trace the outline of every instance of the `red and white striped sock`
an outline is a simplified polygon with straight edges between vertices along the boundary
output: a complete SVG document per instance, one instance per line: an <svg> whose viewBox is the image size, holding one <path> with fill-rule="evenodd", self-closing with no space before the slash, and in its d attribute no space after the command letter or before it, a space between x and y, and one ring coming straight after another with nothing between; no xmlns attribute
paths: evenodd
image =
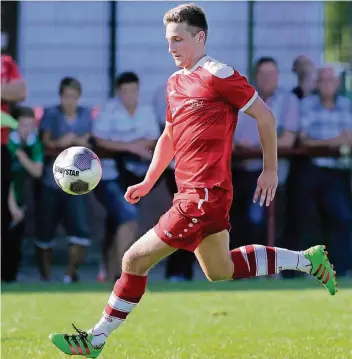
<svg viewBox="0 0 352 359"><path fill-rule="evenodd" d="M128 315L137 305L145 292L147 281L147 276L139 276L123 272L119 280L117 280L108 302L104 309L102 319L89 331L93 334L92 345L96 347L100 347L111 333L122 324Z"/></svg>
<svg viewBox="0 0 352 359"><path fill-rule="evenodd" d="M234 266L234 274L233 278L247 278L257 276L261 276L270 275L278 273L282 270L296 270L310 273L311 263L303 254L303 252L293 251L276 247L271 247L260 245L248 245L235 249L230 252Z"/></svg>

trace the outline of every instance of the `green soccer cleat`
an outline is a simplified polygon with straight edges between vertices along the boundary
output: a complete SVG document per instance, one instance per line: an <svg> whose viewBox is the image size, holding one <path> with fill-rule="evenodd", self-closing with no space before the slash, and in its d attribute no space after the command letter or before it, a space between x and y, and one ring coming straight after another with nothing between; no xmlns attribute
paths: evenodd
<svg viewBox="0 0 352 359"><path fill-rule="evenodd" d="M335 295L337 292L336 272L333 270L333 266L331 265L327 256L328 253L325 250L326 247L323 245L318 245L305 250L303 253L306 258L310 260L312 267L310 274L320 281L325 287L331 295Z"/></svg>
<svg viewBox="0 0 352 359"><path fill-rule="evenodd" d="M78 329L73 325L73 329L74 328L78 334L71 335L67 334L61 334L55 333L49 335L49 338L57 348L61 350L64 354L72 355L83 356L87 358L97 358L103 350L104 344L103 344L98 348L92 346L91 341L93 335L86 332Z"/></svg>

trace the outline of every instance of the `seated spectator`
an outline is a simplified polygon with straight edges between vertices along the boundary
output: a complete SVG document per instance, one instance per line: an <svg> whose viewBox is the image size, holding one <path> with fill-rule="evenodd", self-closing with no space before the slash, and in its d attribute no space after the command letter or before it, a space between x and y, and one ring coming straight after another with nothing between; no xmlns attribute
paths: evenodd
<svg viewBox="0 0 352 359"><path fill-rule="evenodd" d="M297 97L300 100L305 97L310 95L314 91L316 87L315 74L315 69L313 61L309 57L304 55L299 55L294 61L292 68L292 72L297 75L298 84L292 91Z"/></svg>
<svg viewBox="0 0 352 359"><path fill-rule="evenodd" d="M325 230L325 225L331 229L332 235L329 248L330 257L338 276L345 276L349 267L351 260L352 205L351 186L351 162L345 162L342 158L312 158L303 165L297 178L300 191L296 198L297 204L300 209L293 218L295 225L291 227L296 230L294 234L300 242L309 227L311 210L316 205L323 216L322 224ZM302 101L301 138L302 145L308 147L317 147L324 146L336 148L345 145L352 146L352 104L349 99L337 94L339 86L339 77L332 67L319 68L317 82L317 95L309 96ZM324 231L325 234L331 231Z"/></svg>
<svg viewBox="0 0 352 359"><path fill-rule="evenodd" d="M105 149L123 154L120 168L118 168L117 163L114 159L102 159L103 172L102 179L95 191L97 198L105 208L109 218L113 218L114 222L115 234L113 240L117 254L113 258L116 272L112 273L107 263L105 263L105 269L110 277L118 277L121 264L122 256L137 238L138 225L137 220L137 207L126 202L124 198L125 187L142 180L147 172L152 156L152 151L160 134L159 127L155 115L151 106L145 106L138 104L139 88L139 80L136 74L127 71L118 76L116 83L116 96L110 100L100 114L94 121L93 133L98 146ZM111 246L104 244L104 258ZM109 234L105 239L110 239Z"/></svg>
<svg viewBox="0 0 352 359"><path fill-rule="evenodd" d="M252 198L257 184L257 180L262 170L262 159L248 159L240 162L236 164L233 175L234 185L234 202L232 219L234 227L238 229L241 234L238 238L232 238L232 243L236 242L236 247L242 244L254 243L265 244L266 234L265 208L253 203ZM276 61L270 57L264 57L259 59L255 67L255 86L258 92L261 97L271 109L275 116L277 122L278 142L278 148L292 147L294 145L299 126L299 106L298 99L290 92L282 89L278 87L279 77L279 70ZM241 112L240 111L237 128L235 134L235 142L236 148L251 149L256 149L260 148L260 142L255 119ZM279 203L279 208L283 207L284 198L283 194L283 190L287 177L289 169L289 162L284 159L279 159L278 168L279 185L277 190L276 199ZM284 223L284 217L280 222Z"/></svg>
<svg viewBox="0 0 352 359"><path fill-rule="evenodd" d="M9 139L7 147L11 155L11 184L8 199L8 203L12 221L10 224L6 250L2 251L2 278L8 282L16 281L20 265L21 257L21 247L24 235L25 225L26 201L26 181L28 177L38 178L41 176L43 167L43 153L42 146L37 135L33 110L27 107L17 108L14 115L18 122L18 127L10 133Z"/></svg>
<svg viewBox="0 0 352 359"><path fill-rule="evenodd" d="M65 284L77 280L77 271L84 258L85 249L90 245L90 230L85 196L74 196L64 193L57 185L53 177L52 168L56 155L54 155L45 162L39 214L38 239L36 243L41 276L43 280L50 280L51 256L53 241L57 226L61 219L69 240L69 252L68 267L64 279ZM89 147L89 141L91 134L92 121L89 109L77 105L81 95L81 84L74 78L66 77L61 81L59 89L60 101L59 105L45 109L40 125L43 143L46 149L58 153L68 147L77 145Z"/></svg>

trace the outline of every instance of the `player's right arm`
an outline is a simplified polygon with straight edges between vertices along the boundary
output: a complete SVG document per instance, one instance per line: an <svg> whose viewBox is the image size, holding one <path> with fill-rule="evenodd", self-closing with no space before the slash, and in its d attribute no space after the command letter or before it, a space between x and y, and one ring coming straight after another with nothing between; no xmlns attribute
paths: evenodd
<svg viewBox="0 0 352 359"><path fill-rule="evenodd" d="M162 134L158 140L155 148L153 157L150 165L144 180L140 183L130 187L127 190L125 196L126 201L133 204L137 203L140 199L142 197L149 193L157 181L166 169L170 164L174 156L174 147L172 135L172 129L171 116L170 111L168 106L167 113L167 119L165 128Z"/></svg>
<svg viewBox="0 0 352 359"><path fill-rule="evenodd" d="M147 173L145 177L144 182L148 184L152 188L162 174L170 164L174 156L174 148L171 131L171 125L166 124L165 128L162 134L157 142L152 160Z"/></svg>

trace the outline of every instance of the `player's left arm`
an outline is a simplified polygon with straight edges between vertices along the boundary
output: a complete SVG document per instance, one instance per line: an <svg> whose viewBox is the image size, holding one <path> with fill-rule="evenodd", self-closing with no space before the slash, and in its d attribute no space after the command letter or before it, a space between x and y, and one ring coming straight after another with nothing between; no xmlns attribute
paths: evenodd
<svg viewBox="0 0 352 359"><path fill-rule="evenodd" d="M245 113L252 117L256 119L259 134L263 150L263 165L264 169L270 170L276 172L278 167L277 160L277 138L276 121L274 115L270 109L258 95L255 100L249 108L245 110Z"/></svg>
<svg viewBox="0 0 352 359"><path fill-rule="evenodd" d="M20 102L26 100L27 92L26 88L25 83L19 71L18 67L12 58L9 58L9 62L5 65L9 66L9 82L1 84L1 99L10 102Z"/></svg>
<svg viewBox="0 0 352 359"><path fill-rule="evenodd" d="M214 74L213 83L216 91L234 107L236 111L242 111L256 120L262 146L263 150L264 168L273 171L277 171L277 137L275 117L270 109L258 95L257 91L249 84L246 78L228 66L223 66Z"/></svg>
<svg viewBox="0 0 352 359"><path fill-rule="evenodd" d="M214 86L217 92L228 102L233 106L236 111L242 111L256 120L259 134L263 151L263 171L258 180L256 189L253 200L255 203L260 196L260 204L263 205L264 201L268 207L275 195L278 182L277 171L278 167L277 152L277 134L275 117L272 112L259 96L257 92L248 82L246 78L228 66L222 66L217 69L214 74Z"/></svg>

